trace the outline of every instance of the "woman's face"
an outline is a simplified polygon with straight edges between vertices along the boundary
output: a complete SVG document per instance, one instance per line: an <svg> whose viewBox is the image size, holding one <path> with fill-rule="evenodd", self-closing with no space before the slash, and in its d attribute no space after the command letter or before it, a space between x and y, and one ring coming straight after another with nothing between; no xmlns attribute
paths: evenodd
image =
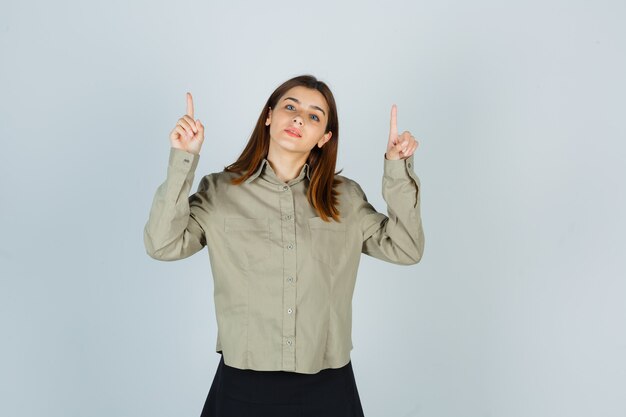
<svg viewBox="0 0 626 417"><path fill-rule="evenodd" d="M315 145L321 147L332 137L332 132L325 132L328 118L329 108L323 95L317 90L300 86L296 86L287 91L278 101L274 109L270 109L265 125L270 127L271 146L277 146L292 152L299 152L308 154Z"/></svg>

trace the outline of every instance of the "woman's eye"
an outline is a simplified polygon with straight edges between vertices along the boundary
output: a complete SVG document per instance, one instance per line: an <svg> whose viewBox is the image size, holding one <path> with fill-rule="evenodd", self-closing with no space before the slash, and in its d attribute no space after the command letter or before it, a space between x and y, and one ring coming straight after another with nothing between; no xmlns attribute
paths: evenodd
<svg viewBox="0 0 626 417"><path fill-rule="evenodd" d="M294 105L288 104L284 107L289 110L295 109ZM316 115L311 115L314 119L316 121L320 121L319 117Z"/></svg>

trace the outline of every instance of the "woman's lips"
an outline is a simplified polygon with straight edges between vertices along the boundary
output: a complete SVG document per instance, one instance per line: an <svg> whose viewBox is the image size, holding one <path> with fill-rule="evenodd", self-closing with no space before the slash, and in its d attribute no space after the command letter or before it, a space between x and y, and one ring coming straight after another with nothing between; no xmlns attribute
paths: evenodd
<svg viewBox="0 0 626 417"><path fill-rule="evenodd" d="M300 137L300 136L289 130L285 130L285 132L291 136L296 137Z"/></svg>

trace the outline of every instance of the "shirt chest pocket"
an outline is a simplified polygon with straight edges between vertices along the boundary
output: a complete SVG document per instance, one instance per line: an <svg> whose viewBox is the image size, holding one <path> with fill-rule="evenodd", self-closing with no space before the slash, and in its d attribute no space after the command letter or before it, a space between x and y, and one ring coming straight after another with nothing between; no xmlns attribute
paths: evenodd
<svg viewBox="0 0 626 417"><path fill-rule="evenodd" d="M346 248L346 224L333 221L327 222L318 217L308 218L308 223L311 236L311 256L317 260L322 262L330 266L335 266L339 260L345 256Z"/></svg>
<svg viewBox="0 0 626 417"><path fill-rule="evenodd" d="M232 255L237 259L241 260L242 265L253 266L264 261L268 261L270 257L270 229L269 218L225 218L224 230L227 237L227 244Z"/></svg>

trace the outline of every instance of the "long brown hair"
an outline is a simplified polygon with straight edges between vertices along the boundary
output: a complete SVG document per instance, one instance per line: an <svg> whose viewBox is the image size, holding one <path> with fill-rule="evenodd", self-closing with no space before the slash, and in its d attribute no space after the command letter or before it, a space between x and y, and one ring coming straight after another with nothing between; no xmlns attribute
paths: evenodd
<svg viewBox="0 0 626 417"><path fill-rule="evenodd" d="M332 136L322 147L314 146L307 159L310 170L310 180L307 192L307 199L325 222L330 217L338 221L340 212L337 208L339 192L334 188L343 181L334 177L343 171L343 169L335 173L339 134L338 118L336 104L332 93L327 84L310 75L300 75L286 81L282 84L271 94L263 108L248 142L238 159L233 163L225 167L223 171L240 173L245 172L242 176L231 179L232 185L239 185L252 175L258 168L263 160L268 154L270 139L269 126L264 125L269 113L269 108L274 108L280 98L290 89L297 86L302 86L319 91L324 97L329 107L328 121L324 133L332 132Z"/></svg>

